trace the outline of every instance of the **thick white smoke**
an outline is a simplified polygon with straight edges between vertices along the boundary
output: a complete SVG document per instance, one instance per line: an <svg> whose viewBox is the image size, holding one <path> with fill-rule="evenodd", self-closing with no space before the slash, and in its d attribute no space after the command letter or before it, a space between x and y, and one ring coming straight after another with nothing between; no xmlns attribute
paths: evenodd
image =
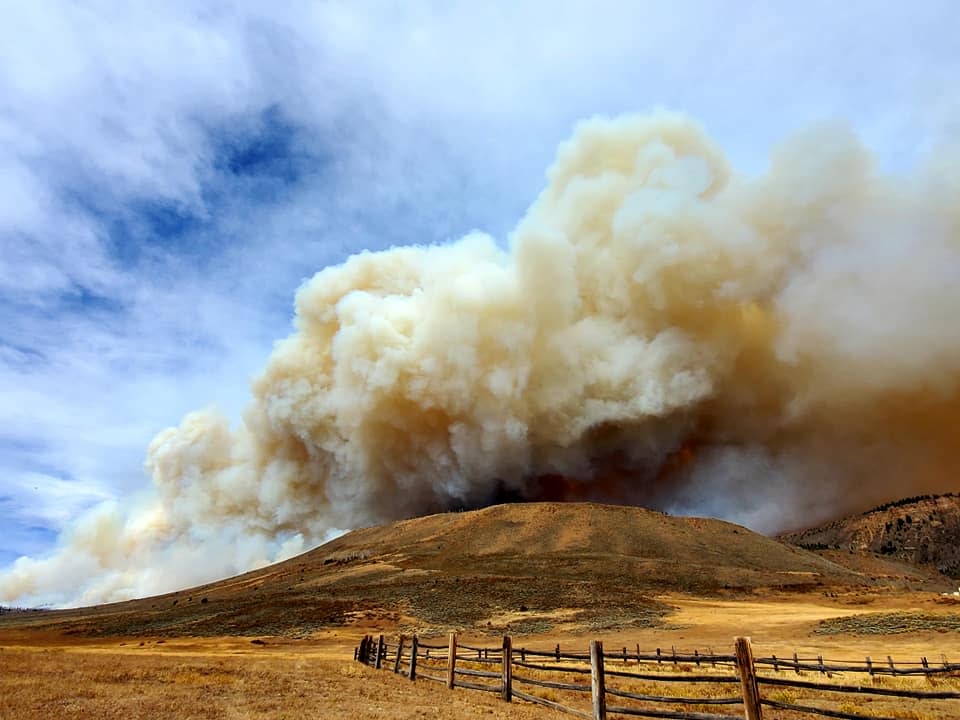
<svg viewBox="0 0 960 720"><path fill-rule="evenodd" d="M757 178L739 177L698 125L683 116L660 114L584 121L560 148L545 189L513 232L506 251L480 232L447 246L408 247L357 256L317 274L297 291L297 332L276 345L240 427L211 412L195 412L151 442L146 463L157 492L136 509L102 508L65 535L61 550L48 559L22 559L0 579L0 599L92 601L142 595L222 576L295 553L324 539L332 530L506 499L593 499L651 504L673 510L718 514L769 531L814 521L894 495L956 488L955 430L960 411L960 164L940 156L908 178L885 176L856 137L842 127L819 127L776 148L768 172Z"/></svg>

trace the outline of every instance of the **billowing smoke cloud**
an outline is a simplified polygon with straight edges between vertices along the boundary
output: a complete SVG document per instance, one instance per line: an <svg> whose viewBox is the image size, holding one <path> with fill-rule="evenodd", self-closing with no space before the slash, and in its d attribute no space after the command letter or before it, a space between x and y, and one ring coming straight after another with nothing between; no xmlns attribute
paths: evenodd
<svg viewBox="0 0 960 720"><path fill-rule="evenodd" d="M559 150L545 189L516 228L506 251L478 232L452 244L361 254L315 275L296 294L296 332L277 344L238 428L211 411L193 413L151 442L146 463L157 491L134 510L100 508L66 534L60 550L47 560L22 559L0 579L0 598L84 602L147 594L228 574L296 553L342 528L508 499L590 499L648 504L675 511L718 514L769 531L801 525L897 495L956 488L956 426L960 416L960 164L942 154L907 178L884 175L855 136L843 127L823 127L798 136L774 150L768 172L757 178L739 177L697 124L679 115L587 120Z"/></svg>

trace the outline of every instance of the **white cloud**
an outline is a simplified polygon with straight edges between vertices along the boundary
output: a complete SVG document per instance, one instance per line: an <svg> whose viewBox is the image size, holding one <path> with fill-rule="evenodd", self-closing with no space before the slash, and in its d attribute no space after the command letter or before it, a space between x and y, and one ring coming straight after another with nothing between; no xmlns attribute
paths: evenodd
<svg viewBox="0 0 960 720"><path fill-rule="evenodd" d="M27 501L16 510L14 519L25 523L38 524L47 528L61 529L70 521L76 518L81 512L98 503L112 499L110 494L95 484L80 484L41 473L26 472L13 479L7 489Z"/></svg>

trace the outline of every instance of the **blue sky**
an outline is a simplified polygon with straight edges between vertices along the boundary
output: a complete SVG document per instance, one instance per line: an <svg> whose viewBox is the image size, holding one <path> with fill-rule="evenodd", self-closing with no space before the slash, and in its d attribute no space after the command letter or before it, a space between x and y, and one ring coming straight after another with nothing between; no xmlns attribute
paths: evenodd
<svg viewBox="0 0 960 720"><path fill-rule="evenodd" d="M502 241L538 191L557 145L580 117L665 107L690 113L703 123L742 171L761 171L771 145L791 132L825 120L848 122L890 169L905 168L933 144L960 135L959 55L955 3L783 2L278 3L185 2L181 3L41 2L0 4L0 523L0 565L51 549L61 529L92 505L141 493L149 483L141 467L149 439L192 409L213 404L238 419L247 400L249 381L290 326L293 293L305 277L360 250L445 241L480 228Z"/></svg>

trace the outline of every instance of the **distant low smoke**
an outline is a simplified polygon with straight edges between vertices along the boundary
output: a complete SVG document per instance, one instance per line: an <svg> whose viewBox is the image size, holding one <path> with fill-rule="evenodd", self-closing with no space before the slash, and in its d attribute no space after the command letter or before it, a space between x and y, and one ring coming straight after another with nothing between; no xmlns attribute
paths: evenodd
<svg viewBox="0 0 960 720"><path fill-rule="evenodd" d="M338 529L503 500L588 499L649 504L679 512L717 514L765 531L795 527L896 496L957 488L960 360L960 157L937 158L909 177L884 176L856 137L843 127L819 127L776 148L768 171L758 178L739 177L697 124L682 116L660 114L584 121L559 149L546 186L502 250L493 239L477 232L447 246L409 247L359 255L315 275L296 293L297 332L278 343L253 391L253 401L236 429L214 412L195 412L151 442L146 462L157 492L136 509L101 508L68 532L52 558L21 560L0 579L0 599L86 602L142 595L226 575L296 553Z"/></svg>

